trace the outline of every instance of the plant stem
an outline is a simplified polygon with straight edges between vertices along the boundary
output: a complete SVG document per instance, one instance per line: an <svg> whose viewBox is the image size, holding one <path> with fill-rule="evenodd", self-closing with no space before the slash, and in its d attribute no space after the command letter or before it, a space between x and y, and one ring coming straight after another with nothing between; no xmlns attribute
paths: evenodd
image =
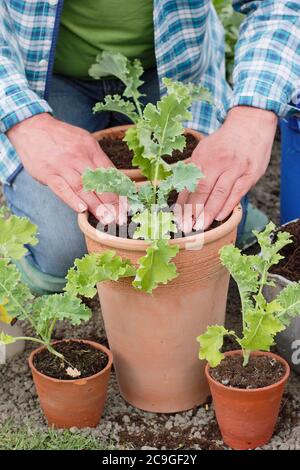
<svg viewBox="0 0 300 470"><path fill-rule="evenodd" d="M136 95L133 95L134 105L135 103L136 108L140 118L143 119L143 115L141 107L139 100L134 96Z"/></svg>

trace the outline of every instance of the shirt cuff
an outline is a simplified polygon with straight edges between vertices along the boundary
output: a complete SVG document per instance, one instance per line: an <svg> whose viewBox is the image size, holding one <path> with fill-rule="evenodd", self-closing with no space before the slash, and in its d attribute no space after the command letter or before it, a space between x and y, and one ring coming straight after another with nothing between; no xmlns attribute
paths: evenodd
<svg viewBox="0 0 300 470"><path fill-rule="evenodd" d="M271 96L266 96L262 94L255 92L254 93L248 92L234 92L232 99L230 101L229 109L238 106L248 106L258 108L265 110L274 112L278 117L289 117L299 113L299 109L295 106L289 103L284 103L276 98Z"/></svg>
<svg viewBox="0 0 300 470"><path fill-rule="evenodd" d="M52 109L46 101L38 96L36 93L29 89L27 89L6 97L0 101L0 132L5 133L17 124L35 115L43 113L52 113Z"/></svg>

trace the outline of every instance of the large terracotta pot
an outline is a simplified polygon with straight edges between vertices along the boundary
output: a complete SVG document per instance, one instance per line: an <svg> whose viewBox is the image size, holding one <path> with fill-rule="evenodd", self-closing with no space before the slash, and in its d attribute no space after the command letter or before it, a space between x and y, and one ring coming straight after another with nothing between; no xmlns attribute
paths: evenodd
<svg viewBox="0 0 300 470"><path fill-rule="evenodd" d="M231 387L227 387L213 379L210 374L210 368L208 363L205 370L212 395L215 409L216 416L222 435L223 441L230 447L236 450L243 450L252 449L264 445L271 439L278 416L281 401L285 386L289 377L290 371L288 363L280 357L272 353L264 352L256 352L252 355L261 355L270 357L284 364L286 372L281 380L274 384L266 387L254 389L242 389ZM242 351L232 351L224 353L226 355L241 355Z"/></svg>
<svg viewBox="0 0 300 470"><path fill-rule="evenodd" d="M108 357L108 362L105 368L98 373L86 378L71 380L61 380L46 376L38 371L33 364L33 358L42 351L44 347L39 348L33 351L29 358L29 362L40 403L50 426L58 428L68 428L75 427L80 428L97 426L101 418L105 402L113 359L112 354L106 347L97 343L90 341L72 339L72 341L78 341L83 342L105 353Z"/></svg>
<svg viewBox="0 0 300 470"><path fill-rule="evenodd" d="M121 125L123 126L118 126L99 131L93 133L94 138L98 141L100 141L104 138L109 138L107 137L114 138L123 139L126 131L134 125ZM141 172L139 168L130 169L122 170L121 171L133 180L136 181L144 181L145 179ZM185 134L191 134L199 141L203 139L204 135L192 129L186 129ZM191 160L191 158L189 158L183 161L188 164Z"/></svg>
<svg viewBox="0 0 300 470"><path fill-rule="evenodd" d="M124 279L117 282L106 282L99 284L98 289L105 326L110 346L114 356L114 362L121 393L125 400L135 406L144 410L158 412L177 412L190 409L205 402L209 392L204 373L205 362L199 363L195 336L204 331L209 324L223 324L224 320L229 277L228 271L220 264L219 251L223 245L235 243L237 227L241 219L242 211L239 205L227 221L219 227L200 235L169 241L180 246L180 250L175 259L179 276L168 284L159 286L151 295L136 290L131 286L132 279ZM113 249L124 258L129 258L134 264L144 254L148 245L145 241L120 238L103 233L90 226L87 213L79 215L79 225L85 236L89 253ZM202 249L191 249L191 245L199 244L204 237Z"/></svg>

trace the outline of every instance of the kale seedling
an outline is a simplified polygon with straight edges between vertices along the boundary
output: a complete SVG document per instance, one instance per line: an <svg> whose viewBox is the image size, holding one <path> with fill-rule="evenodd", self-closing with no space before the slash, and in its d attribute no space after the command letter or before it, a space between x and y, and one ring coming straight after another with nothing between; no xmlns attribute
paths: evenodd
<svg viewBox="0 0 300 470"><path fill-rule="evenodd" d="M141 239L151 242L146 254L139 259L137 269L131 267L129 275L135 275L133 286L137 289L150 293L161 283L165 284L177 276L176 265L171 261L179 251L179 246L169 244L170 234L177 232L174 214L168 207L168 197L173 190L179 192L186 190L192 192L196 189L198 182L203 176L198 168L193 163L187 164L180 162L169 165L163 159L163 155L171 155L174 150L184 150L185 142L183 122L192 118L189 109L194 99L211 101L209 90L192 84L187 85L164 78L164 84L168 93L155 105L150 103L143 107L140 101L141 94L139 90L143 68L138 60L130 61L121 54L104 52L97 57L97 63L90 68L90 75L97 79L107 75L118 77L126 85L123 97L117 95L106 97L105 102L96 104L93 111L117 111L126 115L136 124L128 130L124 138L133 154L133 165L139 168L148 181L138 187L131 179L115 168L88 170L83 174L83 183L85 191L95 191L99 193L112 192L120 196L126 197L133 220L137 227L133 235L133 239ZM106 259L84 257L83 261L70 275L74 283L77 275L82 279L81 270L93 269L91 259L105 267ZM113 262L111 257L109 263Z"/></svg>
<svg viewBox="0 0 300 470"><path fill-rule="evenodd" d="M300 314L300 283L292 283L280 292L274 301L267 302L263 293L264 286L274 286L273 282L268 277L268 273L271 267L279 262L284 257L278 253L282 248L292 242L290 233L284 232L278 232L274 241L271 236L275 228L274 223L270 223L262 233L253 232L257 238L261 251L259 255L242 255L240 250L232 245L227 245L220 250L221 263L227 268L237 284L241 300L242 312L242 336L240 337L233 331L218 325L208 327L205 333L196 338L200 344L199 358L207 360L212 368L220 364L224 356L220 351L226 335L234 337L242 349L244 360L244 366L247 366L251 352L260 350L269 351L274 342L276 335L288 326L292 318Z"/></svg>
<svg viewBox="0 0 300 470"><path fill-rule="evenodd" d="M43 345L53 354L64 360L63 355L57 352L51 344L53 330L58 320L67 320L73 325L78 325L91 317L91 311L75 296L68 293L58 294L34 298L29 289L21 280L21 275L12 261L21 259L27 252L25 245L29 244L34 245L38 243L36 236L37 228L28 219L6 214L4 210L0 210L0 301L2 316L0 311L0 320L11 323L13 319L27 320L35 332L37 337L13 337L0 331L0 344L11 344L19 340L29 340Z"/></svg>

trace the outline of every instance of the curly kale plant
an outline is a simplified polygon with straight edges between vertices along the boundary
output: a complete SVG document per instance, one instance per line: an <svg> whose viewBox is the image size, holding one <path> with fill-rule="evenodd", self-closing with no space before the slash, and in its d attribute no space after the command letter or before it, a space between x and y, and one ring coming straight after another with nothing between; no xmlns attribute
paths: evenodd
<svg viewBox="0 0 300 470"><path fill-rule="evenodd" d="M272 241L271 235L276 227L271 222L262 233L253 232L256 236L261 249L260 255L242 255L240 250L232 245L224 246L220 252L222 264L227 268L237 284L241 300L242 310L242 321L243 329L241 338L233 331L218 325L208 327L205 333L197 338L200 344L199 358L207 360L211 367L217 367L224 357L220 350L223 345L224 337L228 335L234 337L242 349L244 358L244 366L248 364L251 352L259 350L264 351L269 351L274 342L276 335L287 327L292 319L300 313L300 283L292 283L280 292L274 301L267 302L263 293L264 286L274 286L273 281L268 278L268 273L271 267L277 264L283 257L279 252L283 247L292 242L290 233L278 231L276 240Z"/></svg>
<svg viewBox="0 0 300 470"><path fill-rule="evenodd" d="M85 191L95 191L99 193L112 192L120 196L126 197L133 220L137 227L133 235L133 239L141 239L151 242L146 255L140 258L136 270L132 265L126 275L134 276L133 287L150 293L161 283L165 284L177 276L176 267L171 261L179 251L178 245L169 245L170 234L177 232L173 212L168 207L168 197L173 190L180 192L186 189L191 192L195 190L202 175L199 169L192 163L188 164L180 162L169 165L163 159L163 155L171 155L174 150L183 151L186 142L184 132L183 122L192 118L189 109L194 99L210 101L210 92L203 87L190 84L186 85L166 79L163 80L168 93L155 105L150 103L143 107L140 101L141 94L139 88L142 83L141 77L143 70L139 60L130 61L119 53L104 52L97 57L97 62L90 68L90 75L97 79L106 75L115 75L126 85L123 97L116 95L107 97L103 103L97 103L94 112L107 111L117 111L128 116L135 125L129 128L124 138L133 154L133 165L139 168L148 181L138 187L131 179L115 168L88 170L83 174L83 183ZM84 262L69 274L75 283L76 275L82 279L81 270L86 269L88 264L93 269L90 257L85 257ZM104 266L108 261L97 256L97 264ZM102 271L98 279L102 279Z"/></svg>
<svg viewBox="0 0 300 470"><path fill-rule="evenodd" d="M29 289L21 280L21 275L12 261L21 259L27 252L26 245L34 245L38 243L36 236L37 228L28 219L6 214L4 209L0 213L0 320L10 324L14 319L27 320L35 332L37 337L13 337L0 331L0 344L10 344L20 340L29 340L44 345L53 354L63 359L62 354L58 353L51 344L53 330L58 320L67 320L73 325L77 325L90 318L91 312L76 296L65 293L34 298Z"/></svg>

